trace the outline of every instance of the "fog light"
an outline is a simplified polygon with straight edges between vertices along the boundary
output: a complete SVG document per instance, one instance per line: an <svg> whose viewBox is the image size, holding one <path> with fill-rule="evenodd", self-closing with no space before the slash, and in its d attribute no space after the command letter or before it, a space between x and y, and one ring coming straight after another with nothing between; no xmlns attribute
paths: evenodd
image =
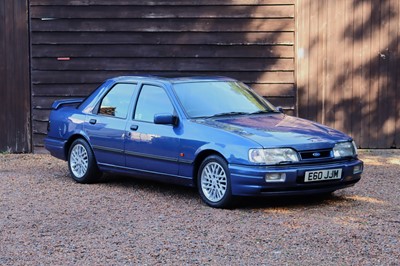
<svg viewBox="0 0 400 266"><path fill-rule="evenodd" d="M284 173L268 173L267 175L266 173L265 180L267 182L284 182L286 178L286 174Z"/></svg>
<svg viewBox="0 0 400 266"><path fill-rule="evenodd" d="M361 164L354 166L353 170L353 174L357 174L362 172L363 170L362 164Z"/></svg>

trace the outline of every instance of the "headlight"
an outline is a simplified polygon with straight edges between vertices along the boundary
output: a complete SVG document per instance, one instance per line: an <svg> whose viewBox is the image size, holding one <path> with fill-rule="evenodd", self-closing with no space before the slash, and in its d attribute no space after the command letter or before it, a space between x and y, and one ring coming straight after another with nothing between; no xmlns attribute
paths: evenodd
<svg viewBox="0 0 400 266"><path fill-rule="evenodd" d="M287 148L276 148L274 149L250 149L249 152L249 158L250 162L257 163L259 163L271 165L282 163L294 162L298 162L299 160L297 153L293 149Z"/></svg>
<svg viewBox="0 0 400 266"><path fill-rule="evenodd" d="M333 150L335 158L350 157L357 155L357 150L356 145L354 141L350 142L346 142L338 143L334 146Z"/></svg>

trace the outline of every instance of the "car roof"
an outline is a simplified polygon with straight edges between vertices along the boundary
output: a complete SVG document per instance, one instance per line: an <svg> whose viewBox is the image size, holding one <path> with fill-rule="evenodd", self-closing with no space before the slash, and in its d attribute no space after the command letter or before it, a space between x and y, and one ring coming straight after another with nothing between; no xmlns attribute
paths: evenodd
<svg viewBox="0 0 400 266"><path fill-rule="evenodd" d="M203 82L220 81L236 81L236 80L228 77L218 76L198 76L176 77L165 77L149 75L142 75L138 76L120 76L109 79L115 82L128 82L149 81L153 81L157 82L173 84L182 83Z"/></svg>

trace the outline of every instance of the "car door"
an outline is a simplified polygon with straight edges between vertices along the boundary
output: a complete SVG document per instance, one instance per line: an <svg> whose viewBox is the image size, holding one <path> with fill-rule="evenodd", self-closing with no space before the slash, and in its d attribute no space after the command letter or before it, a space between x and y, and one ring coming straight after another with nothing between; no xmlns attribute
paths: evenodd
<svg viewBox="0 0 400 266"><path fill-rule="evenodd" d="M144 84L141 88L137 101L133 119L127 125L127 138L125 147L126 157L126 166L133 169L138 169L146 172L159 173L165 173L171 175L177 175L179 169L178 162L180 141L179 140L179 129L172 125L154 124L154 114L174 114L174 107L167 93L163 87L148 84Z"/></svg>
<svg viewBox="0 0 400 266"><path fill-rule="evenodd" d="M124 153L125 137L125 131L128 118L132 116L133 100L132 100L137 92L137 84L132 84L118 83L112 87L98 103L92 114L87 115L84 127L87 135L88 136L97 160L99 164L125 167L125 157Z"/></svg>

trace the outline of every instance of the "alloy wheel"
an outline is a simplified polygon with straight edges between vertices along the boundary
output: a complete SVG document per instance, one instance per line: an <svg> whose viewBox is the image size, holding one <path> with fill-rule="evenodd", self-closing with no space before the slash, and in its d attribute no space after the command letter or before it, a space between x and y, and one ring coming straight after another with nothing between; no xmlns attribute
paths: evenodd
<svg viewBox="0 0 400 266"><path fill-rule="evenodd" d="M76 144L73 148L71 152L70 159L70 167L73 174L78 178L82 178L87 172L89 164L89 160L87 151L85 147L81 144Z"/></svg>
<svg viewBox="0 0 400 266"><path fill-rule="evenodd" d="M210 162L206 164L201 173L201 188L204 195L209 201L213 202L217 202L221 200L225 196L228 186L227 176L223 166L216 162Z"/></svg>

